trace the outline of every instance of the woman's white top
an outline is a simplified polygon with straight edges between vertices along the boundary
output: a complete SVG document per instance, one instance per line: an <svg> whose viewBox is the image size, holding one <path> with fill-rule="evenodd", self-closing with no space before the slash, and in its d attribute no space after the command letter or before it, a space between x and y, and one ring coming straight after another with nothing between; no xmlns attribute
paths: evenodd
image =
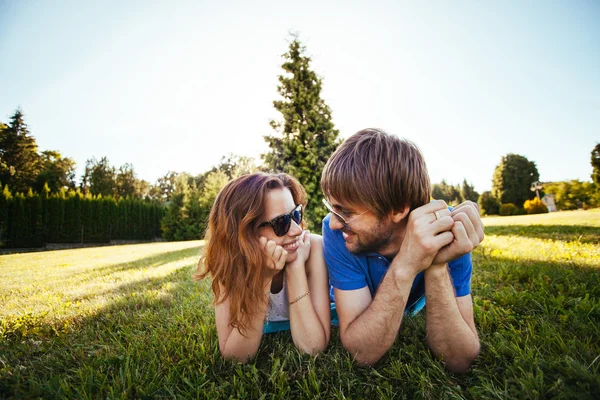
<svg viewBox="0 0 600 400"><path fill-rule="evenodd" d="M289 307L287 285L286 287L285 271L284 273L282 289L278 293L274 294L269 291L269 299L270 297L269 305L266 317L267 321L289 321Z"/></svg>

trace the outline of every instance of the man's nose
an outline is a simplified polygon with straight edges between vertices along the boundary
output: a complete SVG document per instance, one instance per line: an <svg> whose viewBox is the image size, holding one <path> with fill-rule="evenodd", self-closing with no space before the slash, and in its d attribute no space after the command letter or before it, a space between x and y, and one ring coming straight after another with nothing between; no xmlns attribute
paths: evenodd
<svg viewBox="0 0 600 400"><path fill-rule="evenodd" d="M329 226L331 230L339 230L343 228L345 228L344 227L343 223L339 220L339 218L332 214L331 215L329 223Z"/></svg>

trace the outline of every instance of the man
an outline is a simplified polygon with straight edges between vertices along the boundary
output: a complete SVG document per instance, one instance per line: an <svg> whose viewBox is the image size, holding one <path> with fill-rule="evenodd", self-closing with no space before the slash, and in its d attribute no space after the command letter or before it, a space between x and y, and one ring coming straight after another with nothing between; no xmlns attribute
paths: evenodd
<svg viewBox="0 0 600 400"><path fill-rule="evenodd" d="M324 168L321 184L330 213L323 221L324 252L334 293L342 343L359 364L372 365L378 361L394 343L404 315L417 313L427 302L426 315L427 343L435 356L443 360L448 370L465 373L479 353L480 345L474 322L470 283L472 266L470 252L484 239L483 226L476 206L471 202L465 202L450 211L444 201L430 200L431 190L428 173L421 154L414 144L377 129L366 129L351 136L336 150Z"/></svg>

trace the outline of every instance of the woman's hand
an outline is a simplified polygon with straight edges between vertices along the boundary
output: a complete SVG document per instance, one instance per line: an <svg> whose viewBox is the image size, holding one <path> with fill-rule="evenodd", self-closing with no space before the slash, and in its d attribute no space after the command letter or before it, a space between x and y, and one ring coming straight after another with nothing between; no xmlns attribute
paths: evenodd
<svg viewBox="0 0 600 400"><path fill-rule="evenodd" d="M277 245L274 241L270 240L263 236L259 237L259 241L265 250L267 255L270 260L270 264L267 266L272 269L272 276L274 276L282 270L285 265L287 260L288 252L281 246Z"/></svg>
<svg viewBox="0 0 600 400"><path fill-rule="evenodd" d="M310 255L310 231L304 230L298 239L299 242L299 246L297 250L297 257L294 261L289 263L292 268L296 265L304 265L308 259Z"/></svg>

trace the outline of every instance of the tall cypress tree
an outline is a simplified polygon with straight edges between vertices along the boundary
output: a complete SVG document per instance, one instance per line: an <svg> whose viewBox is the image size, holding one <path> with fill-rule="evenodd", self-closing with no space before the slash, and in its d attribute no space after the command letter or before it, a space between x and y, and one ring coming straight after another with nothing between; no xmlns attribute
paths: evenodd
<svg viewBox="0 0 600 400"><path fill-rule="evenodd" d="M285 172L297 178L306 190L309 202L306 217L310 229L321 232L321 219L328 213L320 201L323 197L320 187L321 176L324 165L341 141L337 138L339 134L332 121L330 108L321 97L322 81L310 67L311 58L305 55L305 48L295 35L287 53L283 54L284 61L282 68L284 72L279 78L278 94L283 98L273 102L275 109L282 114L283 121L271 120L270 125L278 134L263 137L270 147L270 152L262 155L266 166L275 172Z"/></svg>

